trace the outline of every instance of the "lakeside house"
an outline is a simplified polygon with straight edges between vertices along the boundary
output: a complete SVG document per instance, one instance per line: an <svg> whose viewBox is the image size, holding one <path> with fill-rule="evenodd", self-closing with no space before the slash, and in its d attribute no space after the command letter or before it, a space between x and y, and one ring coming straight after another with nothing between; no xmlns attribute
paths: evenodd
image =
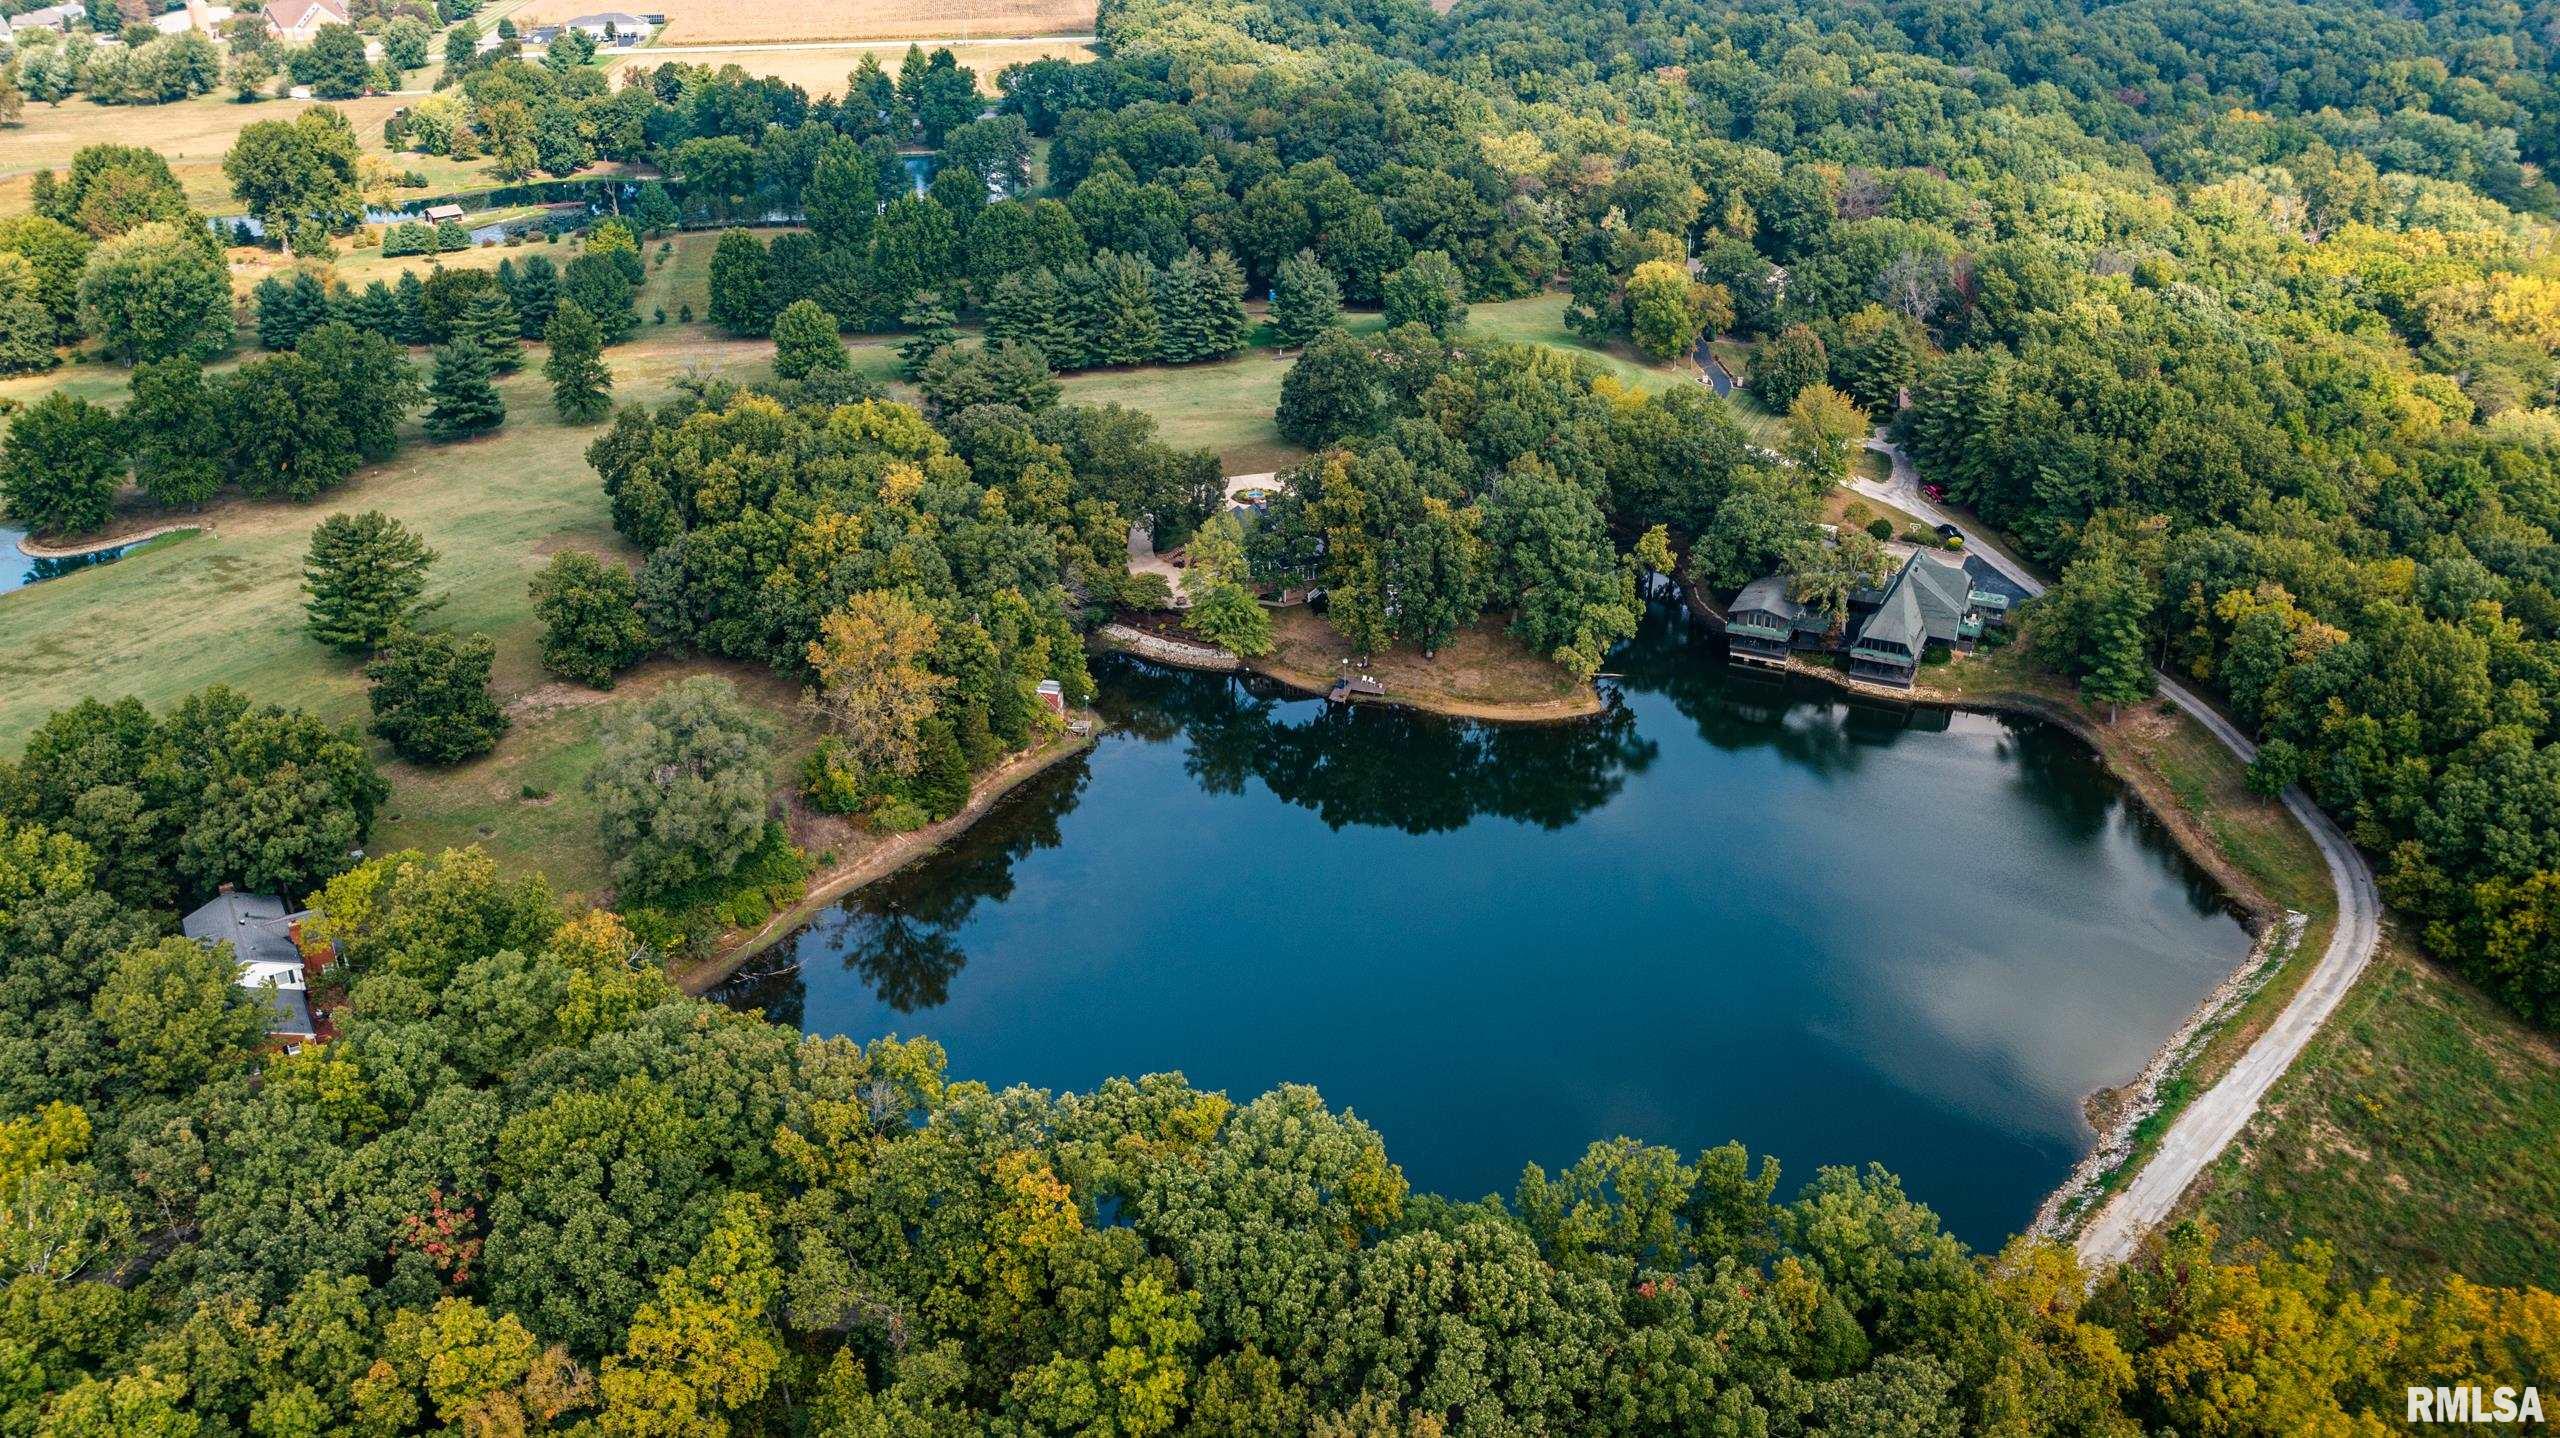
<svg viewBox="0 0 2560 1438"><path fill-rule="evenodd" d="M162 13L151 18L150 23L162 35L182 34L192 31L219 39L219 26L234 15L234 10L225 6L208 4L201 0L190 0L183 8Z"/></svg>
<svg viewBox="0 0 2560 1438"><path fill-rule="evenodd" d="M2006 595L1977 589L1965 568L1942 563L1914 551L1882 590L1859 590L1851 594L1848 657L1851 677L1901 687L1910 687L1929 642L1969 649L1987 624L2006 617Z"/></svg>
<svg viewBox="0 0 2560 1438"><path fill-rule="evenodd" d="M349 25L349 13L342 0L271 0L265 11L270 32L278 39L288 44L298 46L310 44L324 25Z"/></svg>
<svg viewBox="0 0 2560 1438"><path fill-rule="evenodd" d="M1792 653L1829 650L1844 651L1852 678L1899 688L1910 688L1930 643L1969 650L1988 625L2004 622L2010 604L2006 594L1978 587L1968 570L1915 550L1882 587L1853 590L1849 598L1847 622L1836 631L1828 616L1790 597L1786 575L1774 574L1747 583L1727 606L1726 629L1729 652L1737 661L1783 667Z"/></svg>
<svg viewBox="0 0 2560 1438"><path fill-rule="evenodd" d="M226 884L216 896L183 918L181 928L186 937L209 947L229 942L238 968L235 983L263 996L269 1009L269 1036L290 1051L320 1036L308 997L310 965L300 945L300 925L306 914L288 911L283 901L275 896L239 894Z"/></svg>
<svg viewBox="0 0 2560 1438"><path fill-rule="evenodd" d="M1731 657L1745 662L1784 667L1793 651L1823 648L1834 626L1830 616L1790 597L1786 576L1772 574L1746 584L1727 607L1726 631Z"/></svg>

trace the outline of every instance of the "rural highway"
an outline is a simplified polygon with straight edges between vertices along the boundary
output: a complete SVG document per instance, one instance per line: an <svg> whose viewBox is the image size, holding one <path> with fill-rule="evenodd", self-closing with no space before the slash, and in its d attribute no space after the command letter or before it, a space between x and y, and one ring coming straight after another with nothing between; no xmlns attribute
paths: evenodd
<svg viewBox="0 0 2560 1438"><path fill-rule="evenodd" d="M2075 1245L2080 1261L2093 1270L2129 1259L2143 1234L2164 1221L2208 1164L2240 1133L2260 1103L2351 989L2378 947L2380 903L2371 869L2342 831L2295 786L2284 794L2285 805L2312 837L2327 864L2336 894L2338 917L2330 942L2299 991L2226 1074L2178 1115L2146 1164L2081 1230ZM1853 477L1849 485L1861 495L1898 507L1930 524L1960 524L1920 494L1914 469L1905 453L1879 437L1865 443L1891 460L1889 482ZM2255 745L2199 696L2165 674L2154 671L2158 690L2245 763L2255 758ZM1966 547L2034 596L2045 589L2022 564L1987 540L1965 530Z"/></svg>

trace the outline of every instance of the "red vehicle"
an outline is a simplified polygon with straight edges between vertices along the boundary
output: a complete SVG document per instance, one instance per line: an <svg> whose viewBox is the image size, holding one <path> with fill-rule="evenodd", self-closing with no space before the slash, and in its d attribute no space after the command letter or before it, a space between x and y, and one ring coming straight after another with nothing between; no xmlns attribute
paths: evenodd
<svg viewBox="0 0 2560 1438"><path fill-rule="evenodd" d="M1933 483L1928 483L1920 486L1920 492L1923 498L1933 503L1943 500L1945 493L1943 486Z"/></svg>

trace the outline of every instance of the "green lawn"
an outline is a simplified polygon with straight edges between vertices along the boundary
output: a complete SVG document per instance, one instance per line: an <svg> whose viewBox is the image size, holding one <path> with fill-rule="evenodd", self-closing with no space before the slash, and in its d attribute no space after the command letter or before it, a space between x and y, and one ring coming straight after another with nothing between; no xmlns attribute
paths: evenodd
<svg viewBox="0 0 2560 1438"><path fill-rule="evenodd" d="M2305 1237L2329 1243L2358 1282L2386 1274L2404 1285L2457 1272L2486 1285L2549 1284L2560 1269L2560 1053L2480 994L2424 963L2386 949L2232 1147L2208 1170L2188 1208L2220 1224L2226 1250L2283 1249Z"/></svg>
<svg viewBox="0 0 2560 1438"><path fill-rule="evenodd" d="M1304 452L1284 442L1271 420L1290 361L1269 351L1255 350L1231 360L1190 366L1087 371L1061 377L1065 402L1096 405L1115 402L1155 415L1164 440L1183 448L1205 447L1219 452L1228 473L1254 473L1280 468L1296 461Z"/></svg>
<svg viewBox="0 0 2560 1438"><path fill-rule="evenodd" d="M301 634L300 560L312 526L332 512L380 509L419 530L437 551L436 590L450 596L435 622L492 634L499 642L497 678L502 693L525 689L539 679L526 583L553 550L570 546L612 551L619 545L582 452L595 429L563 427L553 416L535 362L502 383L512 417L501 432L473 443L441 447L415 441L391 464L364 473L308 505L234 499L206 509L207 534L0 598L0 618L14 639L0 665L0 751L13 750L44 715L85 695L137 694L157 706L216 681L343 720L362 716L364 686L353 665ZM656 397L690 363L758 364L764 347L671 328L609 352L621 399ZM65 373L84 382L118 372L79 367Z"/></svg>
<svg viewBox="0 0 2560 1438"><path fill-rule="evenodd" d="M1696 367L1684 361L1656 365L1622 342L1595 347L1566 327L1562 318L1569 298L1561 292L1549 292L1519 300L1470 306L1467 333L1521 343L1534 343L1576 353L1594 361L1601 369L1625 383L1648 392L1657 392L1681 385L1700 384Z"/></svg>

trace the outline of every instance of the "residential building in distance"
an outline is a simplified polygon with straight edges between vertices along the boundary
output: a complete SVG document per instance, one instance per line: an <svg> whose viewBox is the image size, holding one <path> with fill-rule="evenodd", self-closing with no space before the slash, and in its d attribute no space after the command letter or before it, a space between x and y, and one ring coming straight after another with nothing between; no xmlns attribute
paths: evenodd
<svg viewBox="0 0 2560 1438"><path fill-rule="evenodd" d="M342 0L271 0L265 11L270 31L285 43L298 46L310 43L324 25L349 25L349 13Z"/></svg>

